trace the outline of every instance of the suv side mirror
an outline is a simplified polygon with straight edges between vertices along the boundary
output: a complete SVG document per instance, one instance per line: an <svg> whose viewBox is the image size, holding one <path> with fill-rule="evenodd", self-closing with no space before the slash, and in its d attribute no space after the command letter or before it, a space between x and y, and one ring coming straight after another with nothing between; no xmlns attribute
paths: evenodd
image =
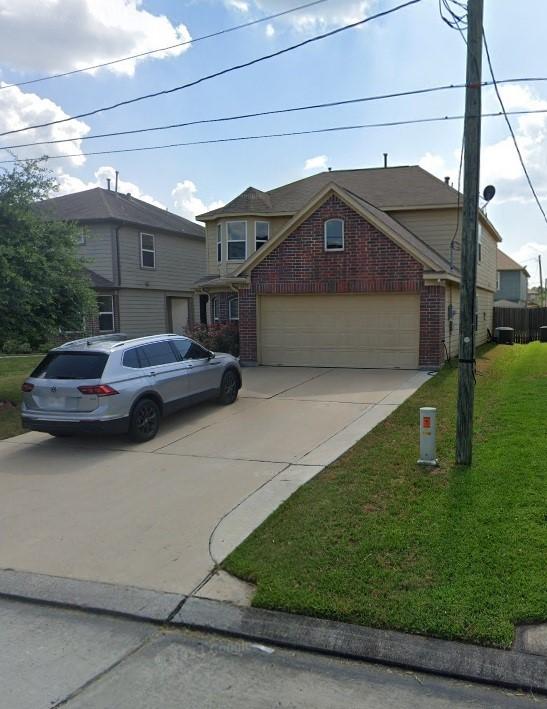
<svg viewBox="0 0 547 709"><path fill-rule="evenodd" d="M210 359L214 359L216 356L215 352L211 351L209 351L208 358Z"/></svg>

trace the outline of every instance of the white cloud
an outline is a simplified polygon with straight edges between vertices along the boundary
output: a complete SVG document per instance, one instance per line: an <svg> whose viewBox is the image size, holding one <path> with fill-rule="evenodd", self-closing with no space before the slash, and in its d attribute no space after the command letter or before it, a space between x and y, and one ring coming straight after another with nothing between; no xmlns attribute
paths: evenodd
<svg viewBox="0 0 547 709"><path fill-rule="evenodd" d="M311 158L308 158L305 162L304 169L305 171L318 170L325 170L327 167L328 155L319 155Z"/></svg>
<svg viewBox="0 0 547 709"><path fill-rule="evenodd" d="M269 23L266 27L265 33L267 37L273 37L275 34L275 29L273 25Z"/></svg>
<svg viewBox="0 0 547 709"><path fill-rule="evenodd" d="M288 14L279 19L298 31L305 32L319 31L327 28L352 23L367 16L372 0L330 0L329 2ZM227 5L241 11L250 11L257 8L265 15L273 14L287 10L299 4L291 0L251 0L247 2L242 0L224 0Z"/></svg>
<svg viewBox="0 0 547 709"><path fill-rule="evenodd" d="M538 284L538 255L541 255L543 263L547 263L547 243L543 243L531 241L524 244L517 249L509 250L508 253L512 258L520 264L526 267L531 276L534 276L534 282L530 282L530 286ZM544 267L544 279L547 278L546 267Z"/></svg>
<svg viewBox="0 0 547 709"><path fill-rule="evenodd" d="M69 117L60 106L49 99L42 98L33 93L26 93L15 86L14 88L0 90L0 132L18 129L25 126L48 122ZM86 135L91 128L81 120L75 120L70 122L27 131L0 139L3 146L9 146L35 142L42 140L54 140L70 138L75 135ZM54 156L72 154L80 154L69 159L73 165L81 165L86 161L81 152L81 140L74 140L69 142L55 145L30 147L26 148L14 148L13 153L19 158L33 158L40 157L46 154ZM10 159L9 153L1 151L2 159ZM5 84L0 81L0 87Z"/></svg>
<svg viewBox="0 0 547 709"><path fill-rule="evenodd" d="M194 219L196 215L218 208L225 204L219 200L206 204L197 195L197 188L194 182L188 179L178 183L171 193L177 211L187 218Z"/></svg>
<svg viewBox="0 0 547 709"><path fill-rule="evenodd" d="M114 167L108 166L101 166L94 174L95 180L86 182L75 176L65 173L60 167L56 172L56 176L59 187L58 195L62 195L94 188L99 187L107 188L107 178L111 178L111 188L114 189L115 183L115 171ZM130 193L134 197L159 207L165 209L165 205L150 195L146 194L139 186L134 183L120 178L118 184L118 191L124 194Z"/></svg>
<svg viewBox="0 0 547 709"><path fill-rule="evenodd" d="M43 73L53 73L71 70L190 40L190 35L185 25L174 26L168 18L142 9L142 0L0 0L0 63L15 70ZM113 65L108 69L113 72L133 76L136 63L147 58L163 58L167 56L178 56L189 48L190 44L159 53Z"/></svg>

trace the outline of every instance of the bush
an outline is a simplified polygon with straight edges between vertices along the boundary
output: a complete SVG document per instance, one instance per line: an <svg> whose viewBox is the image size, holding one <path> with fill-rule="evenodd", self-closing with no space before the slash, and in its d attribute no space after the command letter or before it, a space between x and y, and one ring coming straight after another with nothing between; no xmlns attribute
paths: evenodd
<svg viewBox="0 0 547 709"><path fill-rule="evenodd" d="M234 356L239 356L239 333L237 325L231 324L217 324L207 325L199 324L188 329L188 336L198 342L209 350L228 353Z"/></svg>
<svg viewBox="0 0 547 709"><path fill-rule="evenodd" d="M32 352L31 345L27 342L22 342L14 339L10 339L5 341L2 347L2 352L7 355L20 354L27 354Z"/></svg>

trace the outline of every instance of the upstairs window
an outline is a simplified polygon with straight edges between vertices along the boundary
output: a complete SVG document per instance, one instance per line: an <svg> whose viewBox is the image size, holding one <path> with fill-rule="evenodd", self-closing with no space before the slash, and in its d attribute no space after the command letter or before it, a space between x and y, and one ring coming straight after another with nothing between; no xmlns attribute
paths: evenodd
<svg viewBox="0 0 547 709"><path fill-rule="evenodd" d="M266 243L269 239L269 222L263 221L255 221L255 249L257 250Z"/></svg>
<svg viewBox="0 0 547 709"><path fill-rule="evenodd" d="M325 222L324 227L324 247L326 251L342 251L344 248L344 221L341 219L330 219Z"/></svg>
<svg viewBox="0 0 547 709"><path fill-rule="evenodd" d="M246 257L247 222L243 221L226 222L227 232L228 261L244 261Z"/></svg>
<svg viewBox="0 0 547 709"><path fill-rule="evenodd" d="M141 259L141 268L155 269L155 239L154 235L145 233L140 233Z"/></svg>
<svg viewBox="0 0 547 709"><path fill-rule="evenodd" d="M216 244L217 261L219 264L222 260L222 225L219 223L217 226L217 246Z"/></svg>
<svg viewBox="0 0 547 709"><path fill-rule="evenodd" d="M478 234L478 243L477 252L478 262L480 263L482 260L482 256L483 234L483 230L482 226L479 221L477 228Z"/></svg>
<svg viewBox="0 0 547 709"><path fill-rule="evenodd" d="M501 287L501 280L500 273L498 270L496 273L496 291L499 291Z"/></svg>
<svg viewBox="0 0 547 709"><path fill-rule="evenodd" d="M228 306L229 318L230 321L239 321L239 296L230 298L228 302Z"/></svg>

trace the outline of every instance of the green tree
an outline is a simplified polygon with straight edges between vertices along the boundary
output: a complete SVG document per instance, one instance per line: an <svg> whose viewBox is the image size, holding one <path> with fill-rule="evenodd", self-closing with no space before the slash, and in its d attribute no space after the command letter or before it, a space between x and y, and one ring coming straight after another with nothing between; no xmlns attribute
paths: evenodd
<svg viewBox="0 0 547 709"><path fill-rule="evenodd" d="M27 343L33 348L38 348L60 330L81 330L84 316L96 313L96 300L77 248L78 228L76 224L52 219L42 210L36 210L36 203L49 197L58 187L51 172L45 168L41 160L16 163L12 170L0 173L0 348L8 341Z"/></svg>

